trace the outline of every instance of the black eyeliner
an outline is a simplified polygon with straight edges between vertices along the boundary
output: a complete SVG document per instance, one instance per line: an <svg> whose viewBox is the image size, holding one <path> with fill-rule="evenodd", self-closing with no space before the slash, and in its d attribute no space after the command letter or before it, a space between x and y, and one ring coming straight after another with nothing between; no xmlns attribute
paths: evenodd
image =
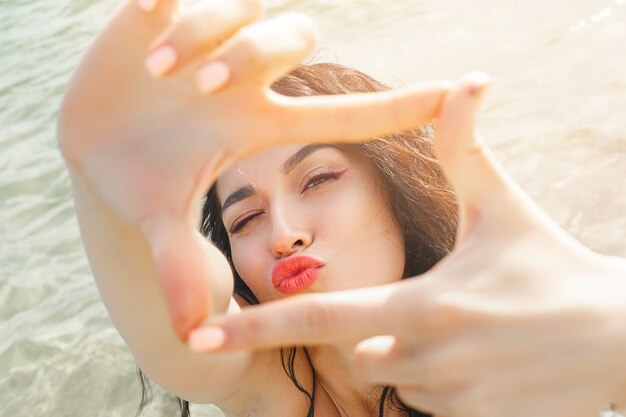
<svg viewBox="0 0 626 417"><path fill-rule="evenodd" d="M235 234L242 230L246 225L247 223L257 216L263 213L259 212L256 212L236 222L229 230L230 234Z"/></svg>

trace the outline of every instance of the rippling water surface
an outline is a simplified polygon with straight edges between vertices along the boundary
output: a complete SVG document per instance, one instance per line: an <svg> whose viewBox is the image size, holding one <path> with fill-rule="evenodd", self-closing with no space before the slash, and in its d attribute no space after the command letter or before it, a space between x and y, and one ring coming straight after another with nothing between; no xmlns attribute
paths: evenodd
<svg viewBox="0 0 626 417"><path fill-rule="evenodd" d="M626 257L626 0L527 0L523 2L449 0L445 2L417 0L274 0L266 2L269 16L291 9L306 12L316 20L321 32L321 46L313 61L331 61L359 68L394 86L431 78L454 78L474 69L488 71L494 83L480 115L480 130L508 171L554 219L584 243L601 252ZM81 54L116 6L117 1L55 0L4 0L0 1L0 243L0 416L133 416L140 399L133 358L113 328L96 291L81 245L71 203L68 177L55 144L55 116L63 90ZM145 413L149 416L174 416L176 406L156 388L154 405ZM221 414L210 406L197 406L193 415L216 416Z"/></svg>

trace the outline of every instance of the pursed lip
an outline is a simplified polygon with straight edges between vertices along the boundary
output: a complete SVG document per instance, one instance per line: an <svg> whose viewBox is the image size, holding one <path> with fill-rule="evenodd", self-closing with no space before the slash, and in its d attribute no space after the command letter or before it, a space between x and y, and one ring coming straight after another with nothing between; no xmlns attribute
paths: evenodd
<svg viewBox="0 0 626 417"><path fill-rule="evenodd" d="M278 290L286 294L294 294L312 286L319 274L320 270L325 264L321 261L313 257L302 255L298 255L284 259L277 264L272 271L272 283Z"/></svg>

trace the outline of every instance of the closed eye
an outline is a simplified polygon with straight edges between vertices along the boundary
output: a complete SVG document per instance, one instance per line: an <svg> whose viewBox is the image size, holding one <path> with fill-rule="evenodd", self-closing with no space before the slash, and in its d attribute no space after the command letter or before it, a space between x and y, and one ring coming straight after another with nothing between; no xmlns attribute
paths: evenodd
<svg viewBox="0 0 626 417"><path fill-rule="evenodd" d="M258 212L255 212L240 219L235 220L231 226L229 232L232 234L237 234L242 232L255 220L264 212L262 211Z"/></svg>

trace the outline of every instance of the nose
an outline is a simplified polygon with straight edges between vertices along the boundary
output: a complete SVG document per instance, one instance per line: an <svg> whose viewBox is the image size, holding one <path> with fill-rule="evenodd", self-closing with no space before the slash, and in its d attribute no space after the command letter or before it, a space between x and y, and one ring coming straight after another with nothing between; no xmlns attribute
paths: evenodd
<svg viewBox="0 0 626 417"><path fill-rule="evenodd" d="M272 232L270 245L272 253L276 258L283 258L299 252L307 248L312 242L312 232L305 226L306 222L298 216L295 210L290 210L287 206L278 207L274 205L271 215L272 225Z"/></svg>

